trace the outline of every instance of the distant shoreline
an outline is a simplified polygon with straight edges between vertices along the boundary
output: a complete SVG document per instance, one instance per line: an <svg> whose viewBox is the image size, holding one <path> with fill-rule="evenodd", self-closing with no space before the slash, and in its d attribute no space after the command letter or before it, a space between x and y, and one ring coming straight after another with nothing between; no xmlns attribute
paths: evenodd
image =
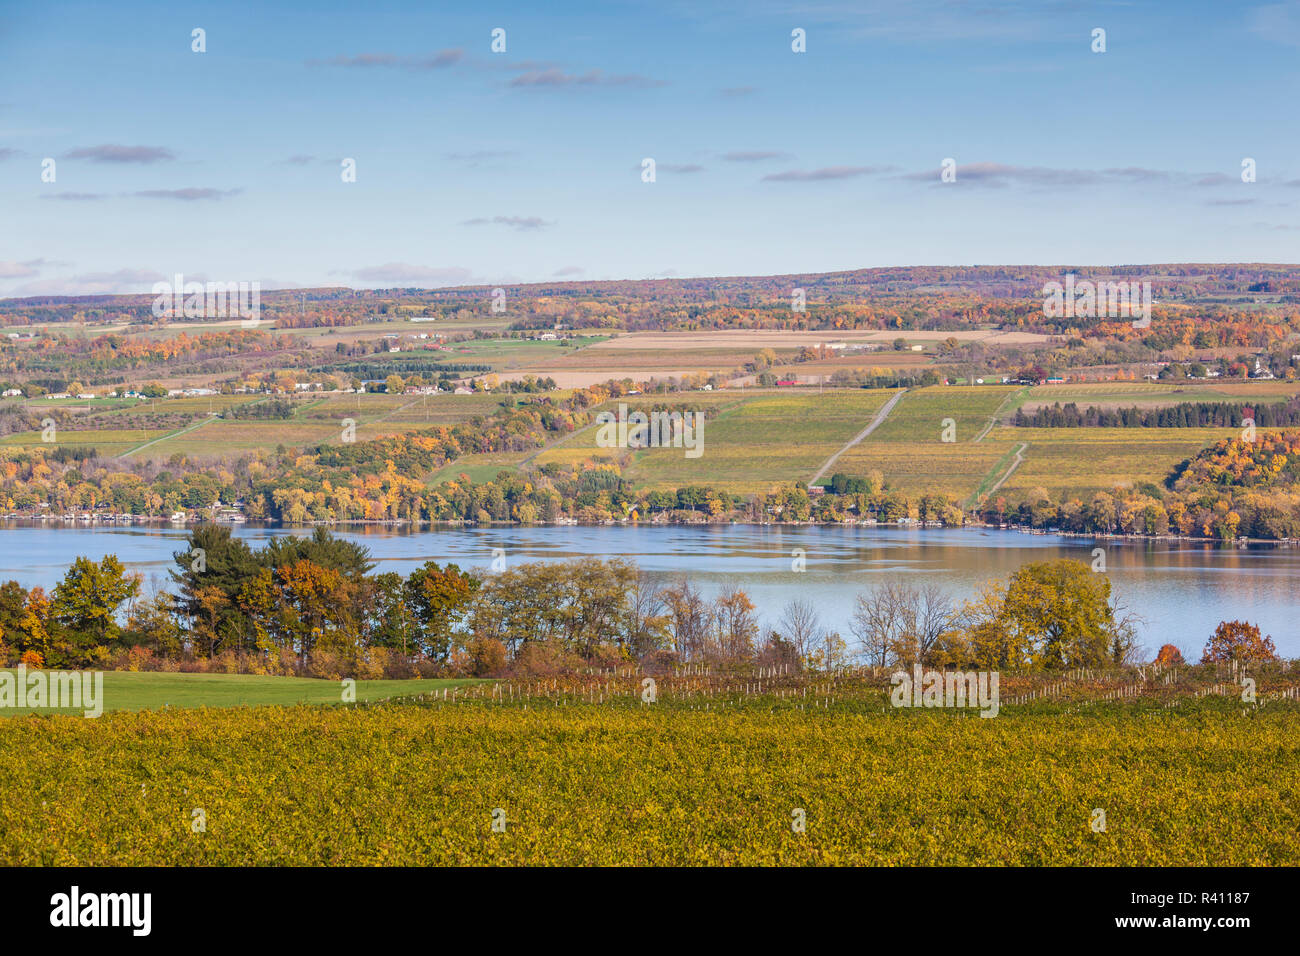
<svg viewBox="0 0 1300 956"><path fill-rule="evenodd" d="M476 528L632 527L702 528L732 526L797 528L801 527L908 530L983 530L1006 531L1033 536L1143 542L1172 542L1213 545L1220 548L1265 545L1289 547L1300 543L1296 538L1266 539L1241 537L1228 540L1172 534L1152 535L1112 532L1075 532L973 522L954 527L939 523L776 521L634 521L628 520L584 521L574 519L552 522L501 522L358 519L345 519L296 524L274 521L187 521L181 524L159 516L129 516L129 520L122 518L63 519L5 515L0 517L0 532L15 526L26 527L77 530L93 528L165 527L181 530L205 524L308 532L318 527L343 529L356 528L404 529L416 531Z"/></svg>

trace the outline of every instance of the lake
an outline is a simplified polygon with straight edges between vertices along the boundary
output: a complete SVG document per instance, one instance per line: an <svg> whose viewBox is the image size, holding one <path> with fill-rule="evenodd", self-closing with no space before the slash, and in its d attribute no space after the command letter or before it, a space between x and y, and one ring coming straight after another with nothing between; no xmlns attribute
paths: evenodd
<svg viewBox="0 0 1300 956"><path fill-rule="evenodd" d="M667 580L685 574L706 592L715 592L730 581L746 587L764 622L774 625L787 601L800 596L814 602L826 627L838 630L852 646L848 623L855 594L892 576L938 583L958 597L970 596L987 579L1004 578L1024 563L1068 556L1092 564L1094 547L1105 548L1107 569L1117 601L1146 619L1139 631L1142 643L1153 649L1167 641L1195 659L1219 620L1239 618L1259 624L1286 657L1300 655L1300 549L1280 546L1221 547L1206 543L1097 540L986 529L880 529L814 526L792 527L729 525L699 527L657 526L474 527L415 531L375 527L335 530L339 536L368 546L379 569L408 573L427 559L487 569L497 548L503 549L507 565L530 560L560 560L587 556L624 558ZM109 552L159 585L166 584L172 553L184 547L186 529L167 526L99 526L57 527L6 522L0 526L0 579L52 588L76 556L100 557ZM310 530L236 526L233 532L255 547L270 537ZM794 550L803 549L806 571L792 571Z"/></svg>

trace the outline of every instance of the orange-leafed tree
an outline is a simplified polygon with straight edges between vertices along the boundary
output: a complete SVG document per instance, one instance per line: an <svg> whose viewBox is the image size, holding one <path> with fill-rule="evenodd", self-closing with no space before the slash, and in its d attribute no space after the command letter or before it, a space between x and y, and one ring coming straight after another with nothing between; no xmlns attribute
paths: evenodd
<svg viewBox="0 0 1300 956"><path fill-rule="evenodd" d="M1217 662L1264 662L1277 660L1276 646L1270 636L1262 636L1259 627L1246 621L1221 621L1202 652L1202 663Z"/></svg>
<svg viewBox="0 0 1300 956"><path fill-rule="evenodd" d="M1175 646L1171 644L1165 644L1160 649L1156 658L1156 663L1168 666L1185 664L1185 660L1180 650Z"/></svg>

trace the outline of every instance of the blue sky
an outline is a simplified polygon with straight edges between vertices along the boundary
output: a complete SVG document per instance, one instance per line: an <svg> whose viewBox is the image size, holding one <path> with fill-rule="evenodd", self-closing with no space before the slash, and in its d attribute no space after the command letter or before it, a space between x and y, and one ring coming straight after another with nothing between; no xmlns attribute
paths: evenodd
<svg viewBox="0 0 1300 956"><path fill-rule="evenodd" d="M799 4L755 0L574 3L268 2L83 4L55 2L0 5L0 296L141 291L171 275L278 286L348 285L362 287L805 272L897 265L1020 263L1081 264L1193 261L1300 261L1300 129L1293 116L1300 78L1300 3L869 0ZM506 29L506 53L491 52L491 30ZM806 30L807 53L791 52L792 29ZM957 182L940 183L939 166L955 158ZM356 183L341 182L341 159L356 160ZM191 52L191 30L206 30L206 53ZM644 157L656 159L657 181L641 182ZM1245 157L1256 160L1257 182L1240 181ZM1106 53L1092 52L1094 28L1106 30ZM56 182L41 182L43 159L55 160Z"/></svg>

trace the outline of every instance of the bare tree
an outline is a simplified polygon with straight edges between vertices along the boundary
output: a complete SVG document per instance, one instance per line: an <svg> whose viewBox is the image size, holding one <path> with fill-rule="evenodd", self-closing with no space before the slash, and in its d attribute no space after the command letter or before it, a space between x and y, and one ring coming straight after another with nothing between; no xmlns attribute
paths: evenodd
<svg viewBox="0 0 1300 956"><path fill-rule="evenodd" d="M652 576L639 570L633 582L629 603L629 611L631 619L630 635L633 654L638 658L659 649L666 638L668 627L667 609L662 588Z"/></svg>
<svg viewBox="0 0 1300 956"><path fill-rule="evenodd" d="M929 661L942 636L958 626L959 610L948 593L934 583L920 587L891 580L857 596L849 627L857 639L868 664L875 666L886 666L894 663L909 664Z"/></svg>
<svg viewBox="0 0 1300 956"><path fill-rule="evenodd" d="M850 622L850 631L857 639L866 663L871 666L885 666L892 662L901 627L901 621L890 585L883 585L857 594Z"/></svg>
<svg viewBox="0 0 1300 956"><path fill-rule="evenodd" d="M670 619L669 624L674 650L682 661L700 659L705 652L712 623L713 614L711 606L686 578L681 578L677 584L662 591L662 598Z"/></svg>
<svg viewBox="0 0 1300 956"><path fill-rule="evenodd" d="M728 583L714 601L714 620L716 635L716 644L722 657L733 660L748 660L753 658L758 630L758 624L754 612L756 607L745 591L734 583Z"/></svg>
<svg viewBox="0 0 1300 956"><path fill-rule="evenodd" d="M806 599L793 599L786 603L778 625L782 635L796 650L801 661L805 659L813 652L813 644L821 627L820 618L813 604Z"/></svg>
<svg viewBox="0 0 1300 956"><path fill-rule="evenodd" d="M928 664L942 636L958 627L959 609L950 594L936 584L928 583L918 588L909 586L904 588L904 604L908 609L908 629L911 634L912 660Z"/></svg>

